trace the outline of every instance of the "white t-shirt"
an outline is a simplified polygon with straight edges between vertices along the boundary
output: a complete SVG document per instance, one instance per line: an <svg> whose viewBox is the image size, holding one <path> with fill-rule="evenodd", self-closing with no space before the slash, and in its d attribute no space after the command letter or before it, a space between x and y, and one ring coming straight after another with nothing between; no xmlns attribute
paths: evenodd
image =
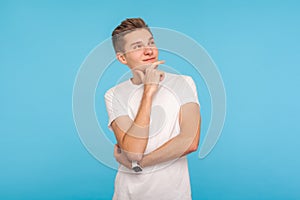
<svg viewBox="0 0 300 200"><path fill-rule="evenodd" d="M145 167L141 173L136 173L120 165L115 181L115 185L114 200L166 200L176 200L174 199L186 200L191 199L191 195L189 175L187 161L185 156L175 160L158 164L150 167ZM158 90L153 98L150 120L149 138L145 154L149 153L156 149L172 138L179 134L180 130L179 121L179 110L182 105L189 102L194 102L199 104L196 87L191 77L182 75L178 75L165 72L165 76L164 80L160 82ZM135 85L129 80L128 80L108 90L105 95L106 106L109 118L108 126L112 131L111 122L118 117L123 115L127 115L134 121L140 104L143 92L143 84Z"/></svg>

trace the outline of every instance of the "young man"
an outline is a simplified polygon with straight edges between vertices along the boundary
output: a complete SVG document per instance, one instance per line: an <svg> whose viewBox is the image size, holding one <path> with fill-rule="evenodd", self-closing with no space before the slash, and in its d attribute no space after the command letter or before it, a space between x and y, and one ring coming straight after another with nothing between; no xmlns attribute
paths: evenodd
<svg viewBox="0 0 300 200"><path fill-rule="evenodd" d="M117 142L114 154L117 161L121 164L117 173L115 183L115 190L113 199L124 200L134 199L141 200L151 200L155 199L164 200L187 200L191 198L190 182L186 155L197 150L199 142L201 121L199 104L195 85L191 77L163 72L157 69L158 65L165 62L158 60L158 50L155 44L153 36L150 30L143 20L139 18L131 18L123 21L112 33L112 39L117 58L121 63L126 65L131 69L133 77L108 90L105 95L106 106L109 118L108 126L114 132Z"/></svg>

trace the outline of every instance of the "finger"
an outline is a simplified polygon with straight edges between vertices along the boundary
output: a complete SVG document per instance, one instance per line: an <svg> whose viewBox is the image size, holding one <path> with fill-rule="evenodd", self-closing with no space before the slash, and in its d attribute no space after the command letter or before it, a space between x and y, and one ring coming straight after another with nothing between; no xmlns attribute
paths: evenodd
<svg viewBox="0 0 300 200"><path fill-rule="evenodd" d="M151 72L156 70L154 69L150 67L145 70L145 74L149 74L147 73Z"/></svg>
<svg viewBox="0 0 300 200"><path fill-rule="evenodd" d="M145 75L143 74L145 73L139 70L135 70L136 74L138 75L142 82L143 82L144 78Z"/></svg>
<svg viewBox="0 0 300 200"><path fill-rule="evenodd" d="M165 77L165 73L161 71L159 72L161 72L160 75L160 81L162 81Z"/></svg>
<svg viewBox="0 0 300 200"><path fill-rule="evenodd" d="M152 65L155 70L158 66L158 65L163 64L166 62L163 60L159 61L157 61L153 63L152 63L151 67Z"/></svg>
<svg viewBox="0 0 300 200"><path fill-rule="evenodd" d="M121 151L120 147L116 144L114 147L114 155L120 154L121 152Z"/></svg>
<svg viewBox="0 0 300 200"><path fill-rule="evenodd" d="M160 63L161 64L165 63L165 61L163 60L159 61L157 61L151 64L152 65L148 68L156 69Z"/></svg>

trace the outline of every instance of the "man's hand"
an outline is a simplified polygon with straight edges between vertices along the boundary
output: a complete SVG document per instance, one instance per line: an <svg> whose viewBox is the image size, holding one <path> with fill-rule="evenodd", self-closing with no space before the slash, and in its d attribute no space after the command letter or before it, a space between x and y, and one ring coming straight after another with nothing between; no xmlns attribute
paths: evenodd
<svg viewBox="0 0 300 200"><path fill-rule="evenodd" d="M164 61L157 61L146 67L147 68L140 67L134 71L135 75L139 78L137 80L141 81L144 85L144 94L145 94L151 97L155 94L158 89L158 86L159 82L163 80L165 75L163 71L157 70L158 65L164 63Z"/></svg>
<svg viewBox="0 0 300 200"><path fill-rule="evenodd" d="M132 70L134 83L137 84L142 84L140 83L147 84L157 84L164 79L164 73L161 71L157 70L157 68L159 64L162 64L166 61L157 61L149 65L144 65L137 67L136 68Z"/></svg>
<svg viewBox="0 0 300 200"><path fill-rule="evenodd" d="M114 156L117 161L117 162L121 164L129 169L131 169L131 163L127 158L127 157L118 145L116 144L114 148Z"/></svg>

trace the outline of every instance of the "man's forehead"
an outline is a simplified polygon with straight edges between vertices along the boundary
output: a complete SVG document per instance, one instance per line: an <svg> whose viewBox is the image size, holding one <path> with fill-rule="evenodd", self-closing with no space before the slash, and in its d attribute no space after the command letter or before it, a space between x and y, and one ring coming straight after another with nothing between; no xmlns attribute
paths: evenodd
<svg viewBox="0 0 300 200"><path fill-rule="evenodd" d="M147 30L143 28L144 29L137 29L133 31L132 31L124 36L125 41L130 42L134 42L140 40L148 40L153 38L152 34Z"/></svg>

